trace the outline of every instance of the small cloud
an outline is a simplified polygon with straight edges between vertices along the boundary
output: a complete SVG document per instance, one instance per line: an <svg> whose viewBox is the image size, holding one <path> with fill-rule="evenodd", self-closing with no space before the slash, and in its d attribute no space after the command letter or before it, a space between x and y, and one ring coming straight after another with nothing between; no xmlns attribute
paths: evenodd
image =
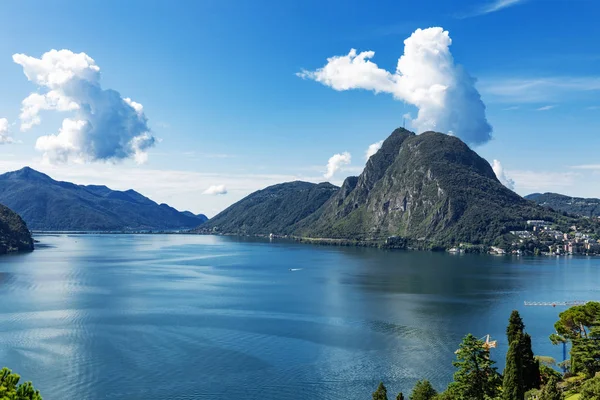
<svg viewBox="0 0 600 400"><path fill-rule="evenodd" d="M206 189L203 193L203 194L212 195L224 195L228 193L227 189L226 189L225 185L213 185Z"/></svg>
<svg viewBox="0 0 600 400"><path fill-rule="evenodd" d="M506 174L499 160L493 160L492 168L498 179L503 185L512 190L514 190L515 184L514 180L510 179Z"/></svg>
<svg viewBox="0 0 600 400"><path fill-rule="evenodd" d="M10 144L15 142L13 138L9 135L9 124L7 119L5 118L0 118L0 144Z"/></svg>
<svg viewBox="0 0 600 400"><path fill-rule="evenodd" d="M480 79L477 86L481 91L487 101L500 102L518 104L526 103L557 102L567 99L578 98L584 95L600 91L600 76L550 76L548 77L485 77Z"/></svg>
<svg viewBox="0 0 600 400"><path fill-rule="evenodd" d="M506 8L520 4L524 3L528 0L495 0L481 6L475 10L469 13L457 15L457 18L466 18L478 16L488 14L499 11Z"/></svg>
<svg viewBox="0 0 600 400"><path fill-rule="evenodd" d="M519 106L513 106L509 107L502 109L505 111L509 111L518 110L519 108Z"/></svg>
<svg viewBox="0 0 600 400"><path fill-rule="evenodd" d="M586 165L581 165L571 166L570 168L574 169L589 170L600 170L600 164L584 164Z"/></svg>
<svg viewBox="0 0 600 400"><path fill-rule="evenodd" d="M381 140L377 142L372 144L368 147L365 155L365 159L367 160L378 151L381 147L383 143L383 140Z"/></svg>
<svg viewBox="0 0 600 400"><path fill-rule="evenodd" d="M331 179L335 173L339 170L344 166L350 164L351 160L351 154L347 152L343 152L345 153L337 154L333 155L329 160L326 168L326 172L323 176L327 179Z"/></svg>
<svg viewBox="0 0 600 400"><path fill-rule="evenodd" d="M548 106L544 106L536 109L536 111L547 111L555 108L557 106L553 105L546 105Z"/></svg>
<svg viewBox="0 0 600 400"><path fill-rule="evenodd" d="M600 106L590 106L588 107L584 108L587 110L600 110Z"/></svg>

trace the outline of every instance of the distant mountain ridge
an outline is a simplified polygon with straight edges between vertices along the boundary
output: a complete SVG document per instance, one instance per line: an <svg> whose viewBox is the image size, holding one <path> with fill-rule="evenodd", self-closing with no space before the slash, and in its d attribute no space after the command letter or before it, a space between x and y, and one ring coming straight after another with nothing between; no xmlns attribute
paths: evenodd
<svg viewBox="0 0 600 400"><path fill-rule="evenodd" d="M533 201L542 206L548 207L558 211L562 211L570 214L588 217L600 217L600 199L596 198L588 198L572 197L565 195L548 192L546 193L535 193L525 196L526 199Z"/></svg>
<svg viewBox="0 0 600 400"><path fill-rule="evenodd" d="M116 230L120 231L189 229L205 222L208 218L201 214L196 216L189 212L181 212L165 204L158 204L134 190L116 191L105 186L95 185L78 185L68 182L56 181L47 175L25 166L21 170L0 174L0 202L18 213L32 230L54 230L97 231Z"/></svg>
<svg viewBox="0 0 600 400"><path fill-rule="evenodd" d="M436 132L426 132L419 135L399 127L386 139L378 152L370 158L360 176L347 178L341 188L321 193L317 201L306 201L306 196L294 182L272 186L249 195L212 219L205 227L221 233L244 234L264 233L283 234L306 238L364 241L381 241L396 237L418 242L447 246L465 243L490 245L510 231L525 229L527 219L558 220L564 216L539 206L521 197L501 184L489 163L456 137ZM255 210L260 210L260 214L280 222L266 224L265 218L256 218ZM304 183L314 190L319 185ZM286 193L276 196L283 188ZM291 203L284 207L287 198Z"/></svg>

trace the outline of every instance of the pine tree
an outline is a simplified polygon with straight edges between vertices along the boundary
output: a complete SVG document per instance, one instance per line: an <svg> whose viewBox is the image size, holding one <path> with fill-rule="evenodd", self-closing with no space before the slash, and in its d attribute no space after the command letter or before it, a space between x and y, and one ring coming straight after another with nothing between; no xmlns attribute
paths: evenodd
<svg viewBox="0 0 600 400"><path fill-rule="evenodd" d="M396 400L404 400L404 396L402 392L401 392L396 396Z"/></svg>
<svg viewBox="0 0 600 400"><path fill-rule="evenodd" d="M545 384L539 396L539 400L561 400L563 397L560 391L557 386L558 381L556 377L552 377L549 382Z"/></svg>
<svg viewBox="0 0 600 400"><path fill-rule="evenodd" d="M472 334L468 334L463 340L457 352L457 359L453 364L457 369L454 375L454 382L450 384L448 391L455 397L460 399L479 400L497 397L502 381L500 376L494 366L495 362L490 359L489 354L489 350L484 346L484 342L475 338Z"/></svg>
<svg viewBox="0 0 600 400"><path fill-rule="evenodd" d="M372 399L375 400L388 400L387 395L387 390L384 384L381 382L378 387L376 391L372 393Z"/></svg>
<svg viewBox="0 0 600 400"><path fill-rule="evenodd" d="M410 400L429 400L433 399L437 395L436 391L428 380L419 380L415 385L409 397Z"/></svg>
<svg viewBox="0 0 600 400"><path fill-rule="evenodd" d="M502 398L505 400L523 400L525 392L523 360L520 347L523 341L521 333L517 332L516 336L514 336L506 356L506 364L503 376L503 391Z"/></svg>

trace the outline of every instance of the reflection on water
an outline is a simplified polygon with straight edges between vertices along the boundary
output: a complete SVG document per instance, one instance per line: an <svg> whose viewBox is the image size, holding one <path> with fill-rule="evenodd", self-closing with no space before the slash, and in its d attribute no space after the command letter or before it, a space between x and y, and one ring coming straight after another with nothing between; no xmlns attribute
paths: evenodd
<svg viewBox="0 0 600 400"><path fill-rule="evenodd" d="M547 339L560 308L522 307L524 300L539 301L599 299L599 258L519 258L382 251L373 249L318 247L292 243L204 236L156 235L72 235L38 236L44 246L34 253L0 258L0 360L40 387L45 399L192 399L217 398L274 399L367 399L380 380L384 380L392 392L409 390L417 379L428 378L440 389L451 379L453 353L463 335L470 331L479 337L489 333L500 344L494 353L501 369L506 348L505 327L511 310L519 308L532 335L536 353L560 357L560 349L551 346Z"/></svg>

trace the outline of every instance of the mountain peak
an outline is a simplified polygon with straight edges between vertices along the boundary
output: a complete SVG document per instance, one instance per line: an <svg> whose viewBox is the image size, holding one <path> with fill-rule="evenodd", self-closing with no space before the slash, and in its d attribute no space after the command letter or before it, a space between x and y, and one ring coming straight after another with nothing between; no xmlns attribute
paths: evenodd
<svg viewBox="0 0 600 400"><path fill-rule="evenodd" d="M33 169L30 166L26 166L18 170L9 172L8 172L0 176L0 177L4 177L10 179L20 179L33 180L52 181L52 178L45 174Z"/></svg>

